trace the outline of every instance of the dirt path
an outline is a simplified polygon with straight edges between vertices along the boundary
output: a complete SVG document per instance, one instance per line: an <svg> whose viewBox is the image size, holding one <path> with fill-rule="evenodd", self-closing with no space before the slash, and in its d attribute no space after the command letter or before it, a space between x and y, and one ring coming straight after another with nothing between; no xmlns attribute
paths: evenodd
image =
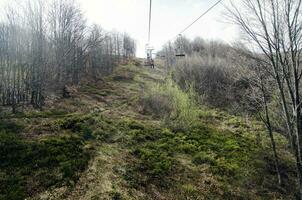
<svg viewBox="0 0 302 200"><path fill-rule="evenodd" d="M81 175L79 180L71 187L65 186L58 188L52 188L32 199L33 200L88 200L99 200L120 199L121 194L126 199L140 199L145 199L143 194L138 191L129 188L123 176L126 170L126 159L129 154L128 149L125 149L122 138L124 133L117 133L110 143L98 142L93 143L94 149L96 149L96 153L94 157L90 162L88 169ZM116 119L125 117L128 118L149 120L148 116L141 115L137 110L137 106L134 102L141 96L146 86L146 81L158 81L162 80L162 73L158 70L153 70L146 68L142 69L132 66L129 68L123 67L111 76L105 79L105 86L98 85L88 88L86 87L76 95L77 101L82 101L93 109L98 109L102 110L102 114L107 117Z"/></svg>
<svg viewBox="0 0 302 200"><path fill-rule="evenodd" d="M123 158L125 155L120 147L116 144L105 144L100 146L96 156L92 162L89 168L82 176L76 186L69 195L65 199L73 200L90 199L111 199L116 195L115 191L118 190L119 185L123 185L123 180L120 176L120 172L124 170L125 163Z"/></svg>

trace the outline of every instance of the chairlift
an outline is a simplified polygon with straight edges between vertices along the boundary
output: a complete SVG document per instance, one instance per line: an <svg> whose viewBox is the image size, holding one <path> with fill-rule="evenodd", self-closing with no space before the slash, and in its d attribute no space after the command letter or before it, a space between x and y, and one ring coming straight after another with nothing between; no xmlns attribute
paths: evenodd
<svg viewBox="0 0 302 200"><path fill-rule="evenodd" d="M150 44L146 44L146 50L147 58L145 64L145 66L151 66L155 65L152 63L154 63L152 55L154 54L153 52L154 48L154 46L153 48Z"/></svg>
<svg viewBox="0 0 302 200"><path fill-rule="evenodd" d="M185 57L186 56L185 52L183 48L183 44L178 44L178 47L177 47L175 56L178 57ZM182 40L181 39L182 35L180 34L179 33L178 37L181 42Z"/></svg>
<svg viewBox="0 0 302 200"><path fill-rule="evenodd" d="M179 57L185 57L187 55L183 54L179 53L181 54L177 54L174 56Z"/></svg>
<svg viewBox="0 0 302 200"><path fill-rule="evenodd" d="M147 58L144 63L144 66L151 66L151 59L149 59Z"/></svg>
<svg viewBox="0 0 302 200"><path fill-rule="evenodd" d="M165 55L157 54L156 57L163 58L167 57Z"/></svg>

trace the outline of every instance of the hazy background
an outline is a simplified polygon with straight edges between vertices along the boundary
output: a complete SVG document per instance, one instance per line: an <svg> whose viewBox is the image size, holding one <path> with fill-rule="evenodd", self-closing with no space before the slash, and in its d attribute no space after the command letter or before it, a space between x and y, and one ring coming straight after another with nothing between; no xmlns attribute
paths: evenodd
<svg viewBox="0 0 302 200"><path fill-rule="evenodd" d="M149 0L78 0L90 25L91 24L96 23L101 25L105 29L109 31L114 30L128 33L137 40L137 56L141 57L145 57L145 44L147 43L148 33ZM153 0L151 40L151 44L155 47L155 51L160 50L163 44L172 39L183 29L215 3L218 1L216 0ZM210 40L213 39L222 40L230 44L238 38L238 34L234 25L228 24L222 14L224 9L223 4L220 4L183 34L191 39L197 36ZM1 0L0 1L0 6L3 7L8 0ZM9 0L10 1L18 1L22 2L24 0Z"/></svg>
<svg viewBox="0 0 302 200"><path fill-rule="evenodd" d="M82 6L90 23L99 23L106 29L111 30L126 31L137 40L138 49L136 54L140 57L144 57L144 50L148 35L148 22L149 0L80 0ZM155 48L155 51L160 49L163 44L172 39L203 12L216 2L216 0L153 0L153 5L151 38L151 42ZM227 24L223 18L222 12L224 8L222 4L220 4L192 27L184 33L187 37L192 38L196 36L200 36L205 39L219 39L230 43L234 41L238 36L236 29L233 25Z"/></svg>

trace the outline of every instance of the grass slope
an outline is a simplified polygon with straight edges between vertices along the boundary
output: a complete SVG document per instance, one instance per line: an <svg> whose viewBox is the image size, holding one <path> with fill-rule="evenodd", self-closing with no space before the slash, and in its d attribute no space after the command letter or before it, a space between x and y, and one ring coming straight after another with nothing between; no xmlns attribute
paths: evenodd
<svg viewBox="0 0 302 200"><path fill-rule="evenodd" d="M286 148L286 143L283 137L278 137L278 153L282 155L281 166L284 183L282 187L277 187L269 141L262 125L258 122L229 115L223 112L202 107L195 108L194 113L199 119L185 128L176 120L168 120L142 108L141 100L155 84L164 85L163 73L160 69L154 70L129 65L117 68L113 75L94 83L88 83L72 91L71 98L52 101L44 112L32 111L16 115L7 114L3 116L0 125L0 199L55 199L85 200L92 199L231 199L294 199L295 189L293 160ZM186 94L174 87L165 93L177 93L180 98L186 98ZM190 109L184 103L183 108ZM191 114L189 109L185 116Z"/></svg>

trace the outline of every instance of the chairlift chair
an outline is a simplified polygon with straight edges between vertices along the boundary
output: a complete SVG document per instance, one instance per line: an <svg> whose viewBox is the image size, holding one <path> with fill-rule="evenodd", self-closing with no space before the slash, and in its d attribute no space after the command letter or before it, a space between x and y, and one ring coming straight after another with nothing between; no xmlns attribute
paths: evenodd
<svg viewBox="0 0 302 200"><path fill-rule="evenodd" d="M146 44L146 49L147 59L145 63L145 66L152 66L153 58L152 59L152 54L155 54L151 52L155 49L151 46L149 45L151 44Z"/></svg>
<svg viewBox="0 0 302 200"><path fill-rule="evenodd" d="M178 57L185 57L186 56L185 52L183 48L183 45L182 44L178 44L178 47L177 47L175 56ZM181 39L182 35L180 33L178 37Z"/></svg>
<svg viewBox="0 0 302 200"><path fill-rule="evenodd" d="M166 56L161 54L157 54L156 57L163 58L167 57Z"/></svg>
<svg viewBox="0 0 302 200"><path fill-rule="evenodd" d="M178 57L185 57L186 55L184 51L185 50L183 50L179 47L176 51L176 52L175 56Z"/></svg>
<svg viewBox="0 0 302 200"><path fill-rule="evenodd" d="M176 57L185 57L186 55L182 53L178 53L180 54L175 54Z"/></svg>

